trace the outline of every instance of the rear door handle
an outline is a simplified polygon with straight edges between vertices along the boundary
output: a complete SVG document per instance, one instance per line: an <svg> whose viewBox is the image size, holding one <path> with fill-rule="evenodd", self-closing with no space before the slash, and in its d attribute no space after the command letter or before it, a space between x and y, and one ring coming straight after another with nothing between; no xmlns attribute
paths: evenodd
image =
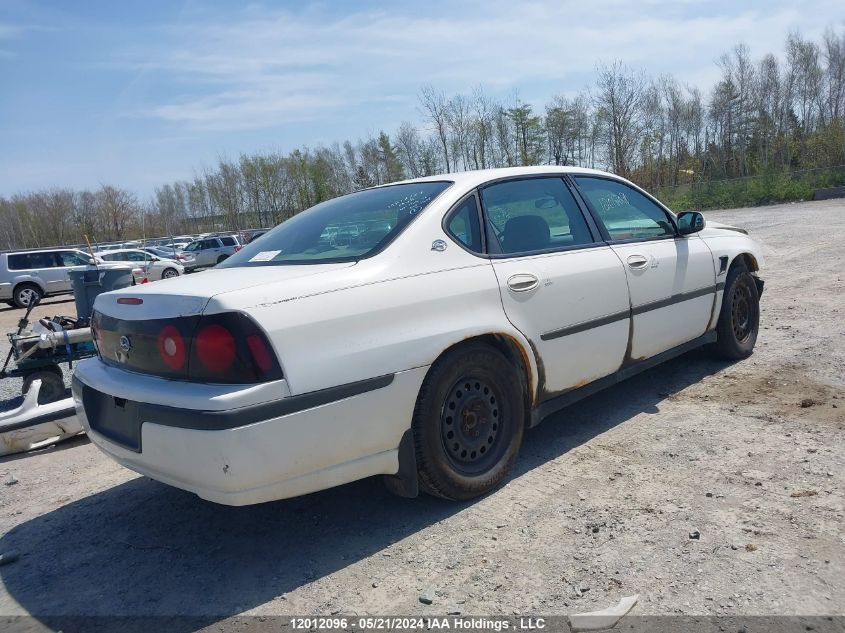
<svg viewBox="0 0 845 633"><path fill-rule="evenodd" d="M636 254L628 257L627 260L628 267L634 270L638 270L646 268L649 263L649 259L642 255Z"/></svg>
<svg viewBox="0 0 845 633"><path fill-rule="evenodd" d="M509 289L515 292L526 292L534 289L539 286L539 278L532 274L523 273L521 274L515 274L508 278L507 283Z"/></svg>

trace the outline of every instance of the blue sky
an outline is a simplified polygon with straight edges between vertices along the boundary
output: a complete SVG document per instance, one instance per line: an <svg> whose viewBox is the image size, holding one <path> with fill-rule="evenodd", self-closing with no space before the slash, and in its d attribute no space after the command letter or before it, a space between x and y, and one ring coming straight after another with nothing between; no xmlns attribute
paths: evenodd
<svg viewBox="0 0 845 633"><path fill-rule="evenodd" d="M589 2L492 0L460 2L361 1L252 3L147 0L143 2L33 2L0 0L0 195L55 186L95 189L101 182L126 187L146 198L156 185L189 177L221 156L233 158L244 152L290 149L364 137L381 129L391 132L404 120L419 121L417 95L421 84L431 84L447 93L468 92L480 84L491 94L507 98L517 89L520 98L539 107L554 94L574 93L590 82L596 62L618 59L655 75L669 71L687 83L708 87L717 75L716 57L736 43L745 42L755 57L771 51L780 54L789 29L817 39L828 24L843 29L845 5L841 0L778 1L593 0Z"/></svg>

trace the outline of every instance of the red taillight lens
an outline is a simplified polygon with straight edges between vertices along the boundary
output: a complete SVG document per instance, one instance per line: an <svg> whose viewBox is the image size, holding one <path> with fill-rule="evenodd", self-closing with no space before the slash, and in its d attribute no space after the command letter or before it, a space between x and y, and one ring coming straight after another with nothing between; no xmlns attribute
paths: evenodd
<svg viewBox="0 0 845 633"><path fill-rule="evenodd" d="M238 245L236 245L234 249L235 251L236 252L237 252L242 249L242 246Z"/></svg>
<svg viewBox="0 0 845 633"><path fill-rule="evenodd" d="M262 372L267 372L271 370L274 364L272 355L268 349L266 343L263 338L257 335L250 335L246 337L246 341L253 359L255 363Z"/></svg>
<svg viewBox="0 0 845 633"><path fill-rule="evenodd" d="M92 320L92 330L99 355L103 362L129 370L179 380L217 384L255 384L283 378L280 364L266 335L247 315L235 311L203 316L196 315L176 318L131 320L107 316L95 311Z"/></svg>
<svg viewBox="0 0 845 633"><path fill-rule="evenodd" d="M184 339L178 329L172 325L166 325L159 334L157 343L159 354L163 362L172 370L177 371L183 368L186 360L186 352Z"/></svg>
<svg viewBox="0 0 845 633"><path fill-rule="evenodd" d="M201 328L195 337L194 348L197 356L204 368L213 373L223 373L231 367L236 357L236 342L230 331L220 324L211 324Z"/></svg>

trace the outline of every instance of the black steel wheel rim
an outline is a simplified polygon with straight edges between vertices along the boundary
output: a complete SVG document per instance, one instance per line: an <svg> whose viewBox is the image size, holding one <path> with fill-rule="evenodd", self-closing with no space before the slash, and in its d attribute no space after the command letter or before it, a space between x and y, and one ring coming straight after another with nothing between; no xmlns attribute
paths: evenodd
<svg viewBox="0 0 845 633"><path fill-rule="evenodd" d="M754 306L750 290L745 283L740 283L736 285L732 298L732 304L731 308L732 318L732 327L736 340L740 343L746 342L753 332L754 326Z"/></svg>
<svg viewBox="0 0 845 633"><path fill-rule="evenodd" d="M503 427L507 424L503 410L504 403L498 390L490 381L477 377L466 377L456 382L448 392L441 413L441 436L446 455L453 466L460 472L467 475L476 475L485 473L500 459L505 435Z"/></svg>

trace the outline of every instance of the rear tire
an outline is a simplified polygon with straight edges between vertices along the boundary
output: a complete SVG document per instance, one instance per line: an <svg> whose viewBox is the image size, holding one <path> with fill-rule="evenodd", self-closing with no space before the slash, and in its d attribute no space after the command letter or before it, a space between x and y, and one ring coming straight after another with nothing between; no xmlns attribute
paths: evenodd
<svg viewBox="0 0 845 633"><path fill-rule="evenodd" d="M23 283L16 287L13 294L13 301L15 306L19 308L27 308L33 300L40 302L43 297L43 293L37 285L29 283Z"/></svg>
<svg viewBox="0 0 845 633"><path fill-rule="evenodd" d="M228 257L228 255L222 255L219 257L218 258L216 263L219 264L226 260Z"/></svg>
<svg viewBox="0 0 845 633"><path fill-rule="evenodd" d="M472 343L450 350L433 365L424 381L416 403L412 424L420 490L435 496L453 500L468 500L491 491L501 483L515 462L525 430L524 381L520 373L498 350L480 343Z"/></svg>
<svg viewBox="0 0 845 633"><path fill-rule="evenodd" d="M756 282L744 264L738 262L728 271L717 328L717 340L715 346L717 354L723 358L735 360L747 358L751 354L756 343L759 327L759 294Z"/></svg>

